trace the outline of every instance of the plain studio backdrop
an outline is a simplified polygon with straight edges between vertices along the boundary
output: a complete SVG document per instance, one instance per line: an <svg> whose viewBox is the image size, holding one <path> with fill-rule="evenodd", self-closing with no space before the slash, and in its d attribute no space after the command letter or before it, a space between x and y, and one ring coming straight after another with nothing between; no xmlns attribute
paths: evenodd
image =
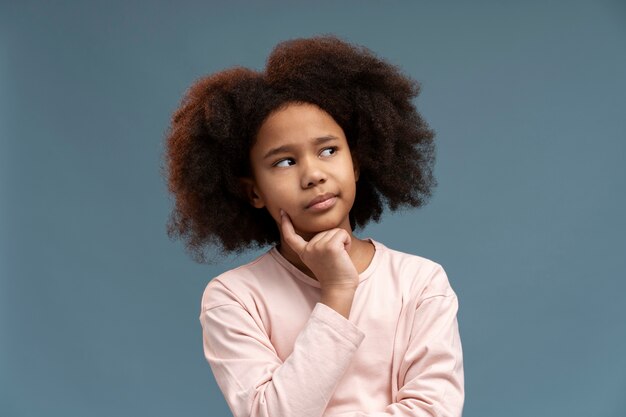
<svg viewBox="0 0 626 417"><path fill-rule="evenodd" d="M199 77L236 65L261 69L271 48L281 40L330 33L369 48L423 84L415 104L436 133L438 186L429 204L421 209L385 215L381 223L368 226L359 236L372 236L391 247L441 262L460 300L459 321L465 357L466 392L465 417L620 417L626 415L626 250L624 206L626 202L626 3L618 1L443 2L347 1L170 2L104 1L88 2L4 1L0 6L0 415L9 417L138 416L229 416L229 411L203 355L199 317L201 292L213 276L261 254L254 252L213 265L196 264L184 251L184 243L167 238L165 227L172 204L160 171L166 128L186 89Z"/></svg>

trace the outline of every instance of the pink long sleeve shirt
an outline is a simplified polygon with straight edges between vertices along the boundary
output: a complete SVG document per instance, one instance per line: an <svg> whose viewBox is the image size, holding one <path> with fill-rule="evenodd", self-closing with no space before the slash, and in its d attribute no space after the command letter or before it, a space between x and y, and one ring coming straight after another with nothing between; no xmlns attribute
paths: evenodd
<svg viewBox="0 0 626 417"><path fill-rule="evenodd" d="M351 417L418 416L461 417L464 400L464 380L462 350L457 321L458 300L441 265L425 258L396 251L370 239L377 249L370 264L359 276L359 282L348 319L319 301L321 296L320 283L297 269L274 248L247 264L219 275L209 282L202 296L200 320L202 326L204 353L227 403L235 417Z"/></svg>

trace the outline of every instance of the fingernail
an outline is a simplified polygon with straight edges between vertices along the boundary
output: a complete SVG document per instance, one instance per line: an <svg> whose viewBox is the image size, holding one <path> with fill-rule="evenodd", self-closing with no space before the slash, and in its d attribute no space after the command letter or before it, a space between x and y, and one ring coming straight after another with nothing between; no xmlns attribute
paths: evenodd
<svg viewBox="0 0 626 417"><path fill-rule="evenodd" d="M285 213L281 208L280 210L280 215L283 216L285 215Z"/></svg>

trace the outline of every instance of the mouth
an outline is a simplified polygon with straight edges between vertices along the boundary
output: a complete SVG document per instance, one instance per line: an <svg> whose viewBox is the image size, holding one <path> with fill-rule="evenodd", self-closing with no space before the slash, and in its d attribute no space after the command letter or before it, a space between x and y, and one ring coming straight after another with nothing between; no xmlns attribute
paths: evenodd
<svg viewBox="0 0 626 417"><path fill-rule="evenodd" d="M336 195L331 193L326 193L317 196L309 202L305 208L308 209L322 209L327 208L333 205L336 200Z"/></svg>

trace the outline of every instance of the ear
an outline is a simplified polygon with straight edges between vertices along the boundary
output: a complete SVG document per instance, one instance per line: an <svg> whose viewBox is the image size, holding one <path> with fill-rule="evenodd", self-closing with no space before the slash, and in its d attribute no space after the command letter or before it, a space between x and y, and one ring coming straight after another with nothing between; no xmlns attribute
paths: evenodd
<svg viewBox="0 0 626 417"><path fill-rule="evenodd" d="M256 208L261 208L265 207L265 203L259 193L255 181L251 178L240 178L239 180L243 191L246 198L251 205Z"/></svg>

